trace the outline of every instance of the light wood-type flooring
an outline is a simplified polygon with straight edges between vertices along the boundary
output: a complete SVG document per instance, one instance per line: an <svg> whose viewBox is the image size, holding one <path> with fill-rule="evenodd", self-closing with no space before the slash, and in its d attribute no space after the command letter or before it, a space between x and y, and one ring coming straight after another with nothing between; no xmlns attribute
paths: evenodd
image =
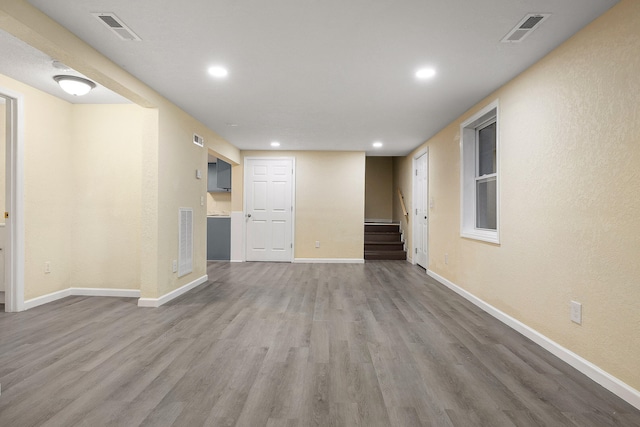
<svg viewBox="0 0 640 427"><path fill-rule="evenodd" d="M160 308L137 308L135 299L96 297L71 297L21 313L0 313L0 426L203 426L492 426L640 426L640 412L537 346L426 276L424 270L401 261L375 261L364 264L337 264L213 263L207 268L211 281Z"/></svg>

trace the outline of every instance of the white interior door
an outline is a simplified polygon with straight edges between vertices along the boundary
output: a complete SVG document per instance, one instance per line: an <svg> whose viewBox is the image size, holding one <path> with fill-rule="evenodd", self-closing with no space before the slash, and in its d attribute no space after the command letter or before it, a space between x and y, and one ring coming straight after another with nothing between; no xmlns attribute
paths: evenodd
<svg viewBox="0 0 640 427"><path fill-rule="evenodd" d="M246 230L246 261L276 261L291 262L293 251L292 239L293 185L293 159L289 158L267 159L255 159L247 158L245 162L245 208Z"/></svg>
<svg viewBox="0 0 640 427"><path fill-rule="evenodd" d="M414 217L414 262L424 268L428 268L428 152L415 159L414 192L414 207L413 211Z"/></svg>

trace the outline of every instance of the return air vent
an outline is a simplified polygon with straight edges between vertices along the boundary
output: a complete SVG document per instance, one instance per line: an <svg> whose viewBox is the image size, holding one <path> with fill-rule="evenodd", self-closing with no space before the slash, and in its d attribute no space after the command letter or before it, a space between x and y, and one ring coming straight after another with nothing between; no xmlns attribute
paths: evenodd
<svg viewBox="0 0 640 427"><path fill-rule="evenodd" d="M193 136L193 143L201 147L205 146L204 145L204 138L194 133Z"/></svg>
<svg viewBox="0 0 640 427"><path fill-rule="evenodd" d="M504 43L513 43L520 42L526 38L531 33L544 21L552 15L550 14L528 14L500 41Z"/></svg>
<svg viewBox="0 0 640 427"><path fill-rule="evenodd" d="M141 38L137 35L118 18L115 14L111 13L92 13L92 15L105 25L121 39L127 41L141 41Z"/></svg>

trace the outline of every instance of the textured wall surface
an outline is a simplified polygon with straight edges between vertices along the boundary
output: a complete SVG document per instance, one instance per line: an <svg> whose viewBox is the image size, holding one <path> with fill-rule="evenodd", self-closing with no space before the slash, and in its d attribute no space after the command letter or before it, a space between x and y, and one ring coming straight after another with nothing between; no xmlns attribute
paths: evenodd
<svg viewBox="0 0 640 427"><path fill-rule="evenodd" d="M518 77L487 98L424 144L430 152L430 195L435 202L430 215L430 269L576 353L635 388L640 389L638 358L640 351L640 224L637 217L640 210L640 44L640 1L624 0ZM493 245L459 237L460 193L459 124L495 99L499 99L500 143L501 245ZM571 299L583 303L583 325L576 325L569 320ZM410 185L410 161L396 161L404 168L396 173L396 179L402 186Z"/></svg>
<svg viewBox="0 0 640 427"><path fill-rule="evenodd" d="M372 219L381 220L391 220L393 217L393 199L394 195L393 188L393 157L383 157L371 156L366 158L365 197L365 218L368 220Z"/></svg>

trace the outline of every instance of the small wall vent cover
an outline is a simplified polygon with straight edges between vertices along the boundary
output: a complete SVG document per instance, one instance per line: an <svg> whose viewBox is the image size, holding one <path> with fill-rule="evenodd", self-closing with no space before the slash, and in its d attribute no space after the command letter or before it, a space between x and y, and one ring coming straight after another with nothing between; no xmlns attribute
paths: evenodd
<svg viewBox="0 0 640 427"><path fill-rule="evenodd" d="M500 41L504 43L515 43L520 42L526 38L531 33L543 22L551 16L551 14L528 14Z"/></svg>
<svg viewBox="0 0 640 427"><path fill-rule="evenodd" d="M194 133L193 138L193 143L201 147L205 146L204 145L204 138Z"/></svg>
<svg viewBox="0 0 640 427"><path fill-rule="evenodd" d="M121 39L127 41L141 41L141 38L131 30L128 26L123 23L121 19L117 17L114 13L100 12L91 14L113 32Z"/></svg>

